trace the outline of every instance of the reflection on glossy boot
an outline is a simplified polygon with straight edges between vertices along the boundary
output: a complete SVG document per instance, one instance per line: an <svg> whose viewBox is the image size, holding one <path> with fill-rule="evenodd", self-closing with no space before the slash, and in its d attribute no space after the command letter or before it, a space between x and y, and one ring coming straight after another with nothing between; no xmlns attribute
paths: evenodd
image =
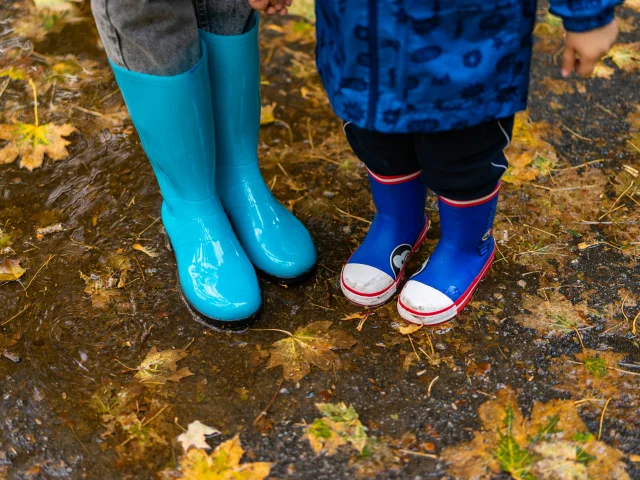
<svg viewBox="0 0 640 480"><path fill-rule="evenodd" d="M256 319L262 304L261 294L254 269L238 241L219 200L214 179L215 167L214 137L200 133L213 131L213 123L206 47L202 45L203 57L197 65L187 72L173 77L159 77L128 71L112 64L115 75L144 148L152 164L163 196L162 219L176 257L180 284L186 300L208 323L223 328L243 328Z"/></svg>
<svg viewBox="0 0 640 480"><path fill-rule="evenodd" d="M235 36L221 36L202 31L201 36L209 51L209 64L215 128L217 164L216 178L221 201L241 244L255 268L267 278L281 283L292 284L302 281L313 273L316 263L316 251L312 240L307 230L297 218L275 199L266 185L259 170L257 154L260 114L260 84L258 38L258 18L249 32Z"/></svg>

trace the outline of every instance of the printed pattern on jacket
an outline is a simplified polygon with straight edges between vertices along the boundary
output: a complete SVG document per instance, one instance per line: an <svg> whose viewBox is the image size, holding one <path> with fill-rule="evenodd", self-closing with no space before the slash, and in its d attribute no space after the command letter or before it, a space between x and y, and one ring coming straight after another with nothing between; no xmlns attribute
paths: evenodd
<svg viewBox="0 0 640 480"><path fill-rule="evenodd" d="M536 0L317 0L317 65L335 113L344 120L352 122L360 128L391 133L429 132L458 129L509 116L526 107ZM582 31L605 25L613 19L613 7L619 0L552 0L552 12L562 16L566 27Z"/></svg>

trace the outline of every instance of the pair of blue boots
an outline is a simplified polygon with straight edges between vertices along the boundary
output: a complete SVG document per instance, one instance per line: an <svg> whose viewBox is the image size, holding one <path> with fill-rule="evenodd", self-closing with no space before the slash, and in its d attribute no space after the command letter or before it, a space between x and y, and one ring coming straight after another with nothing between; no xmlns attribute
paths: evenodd
<svg viewBox="0 0 640 480"><path fill-rule="evenodd" d="M480 282L488 274L496 249L492 231L500 184L494 191L485 197L470 201L456 201L439 197L441 238L431 256L403 287L398 298L397 308L401 317L411 323L427 325L436 325L449 321L464 309ZM429 224L425 211L427 191L418 171L411 175L392 177L382 176L369 171L372 195L377 211L366 238L350 258L342 270L341 285L344 295L353 303L363 306L374 306L383 304L394 296L404 275L407 261L418 249L425 239Z"/></svg>
<svg viewBox="0 0 640 480"><path fill-rule="evenodd" d="M116 78L145 151L151 162L163 196L162 219L176 256L180 284L187 302L210 324L220 328L243 329L257 319L262 307L262 297L256 272L281 283L292 284L302 281L312 273L316 264L316 251L310 235L300 221L274 198L264 182L258 167L257 152L260 117L260 89L257 19L252 31L236 36L220 36L201 31L202 58L191 70L176 76L155 76L128 71L112 64Z"/></svg>

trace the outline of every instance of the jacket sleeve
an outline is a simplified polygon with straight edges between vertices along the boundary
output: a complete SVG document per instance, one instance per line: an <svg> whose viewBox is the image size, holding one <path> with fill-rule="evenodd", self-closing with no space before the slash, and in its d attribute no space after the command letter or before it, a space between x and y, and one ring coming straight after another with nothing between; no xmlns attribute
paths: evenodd
<svg viewBox="0 0 640 480"><path fill-rule="evenodd" d="M562 18L565 29L572 32L583 32L595 29L606 25L614 19L614 7L623 2L620 0L550 0L550 12L554 15L558 16Z"/></svg>

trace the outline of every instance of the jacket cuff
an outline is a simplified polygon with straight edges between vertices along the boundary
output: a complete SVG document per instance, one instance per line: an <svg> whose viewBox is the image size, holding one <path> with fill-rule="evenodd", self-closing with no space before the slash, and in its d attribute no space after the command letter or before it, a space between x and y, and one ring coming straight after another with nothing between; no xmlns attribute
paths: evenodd
<svg viewBox="0 0 640 480"><path fill-rule="evenodd" d="M614 7L610 7L595 16L585 18L576 17L578 18L563 18L563 24L566 31L573 32L584 32L596 29L604 26L610 23L614 18Z"/></svg>

